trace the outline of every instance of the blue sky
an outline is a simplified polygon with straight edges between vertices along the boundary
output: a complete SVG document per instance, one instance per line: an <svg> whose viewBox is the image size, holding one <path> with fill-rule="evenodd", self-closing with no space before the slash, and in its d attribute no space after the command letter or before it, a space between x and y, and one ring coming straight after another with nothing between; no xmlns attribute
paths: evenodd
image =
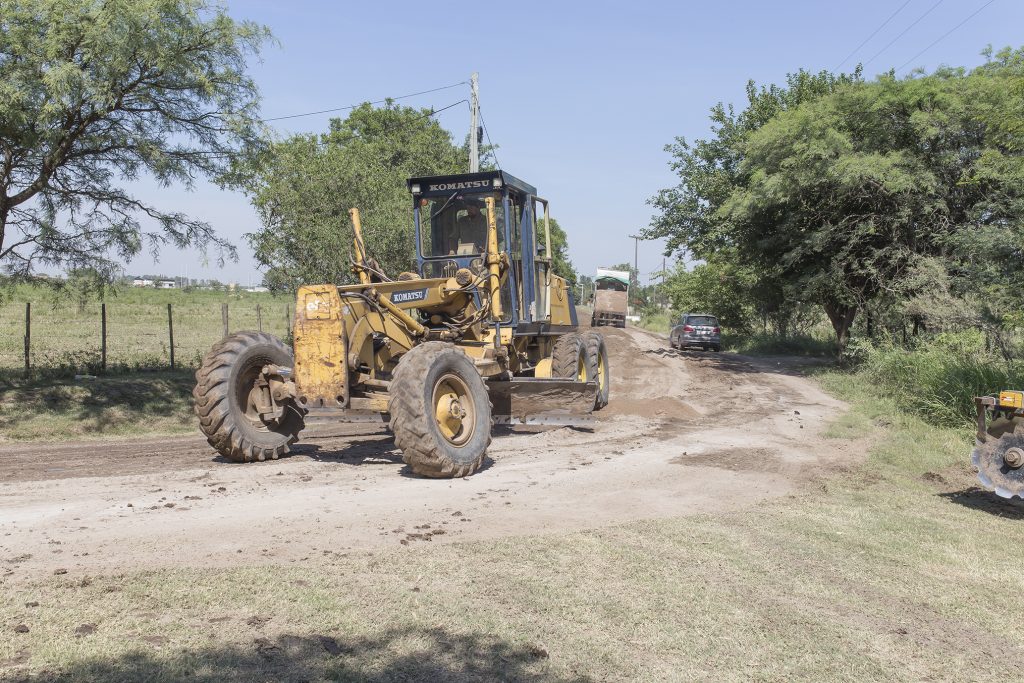
<svg viewBox="0 0 1024 683"><path fill-rule="evenodd" d="M899 7L897 15L847 61L843 70L874 57L864 70L870 76L911 61L898 73L945 64L974 66L984 46L1024 45L1024 2L1014 0L932 0L878 0L767 2L516 2L512 3L406 2L340 2L237 0L228 4L233 15L268 25L278 39L250 69L262 91L264 117L274 117L396 96L467 80L472 71L479 72L482 113L503 168L537 186L569 234L571 258L582 273L634 258L630 235L649 222L652 212L646 200L674 182L663 147L678 135L692 140L708 134L707 110L718 101L742 103L746 81L778 82L795 69L833 69ZM147 253L126 266L129 273L156 272L247 283L260 280L243 235L257 227L257 218L244 197L204 185L189 193L177 188L158 191L142 183L137 194L165 208L178 208L204 219L239 247L240 261L220 269L191 252L163 251L156 265ZM406 105L440 108L468 96L468 86L401 101ZM438 115L441 123L461 140L470 126L468 108L462 104ZM326 130L329 114L280 122L280 134ZM643 279L662 266L662 246L641 242L639 263ZM975 17L919 56L915 55L983 6Z"/></svg>

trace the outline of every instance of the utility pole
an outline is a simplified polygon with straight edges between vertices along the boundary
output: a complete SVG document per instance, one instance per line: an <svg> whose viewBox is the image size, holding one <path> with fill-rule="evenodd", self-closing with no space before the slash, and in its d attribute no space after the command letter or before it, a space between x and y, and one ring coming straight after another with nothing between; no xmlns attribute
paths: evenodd
<svg viewBox="0 0 1024 683"><path fill-rule="evenodd" d="M634 266L634 270L636 274L636 283L639 287L639 280L638 257L638 245L641 237L637 235L629 235L629 237L635 240Z"/></svg>
<svg viewBox="0 0 1024 683"><path fill-rule="evenodd" d="M475 173L479 171L479 134L478 130L479 110L478 77L478 72L473 72L470 79L471 92L470 96L471 124L469 146L469 169L471 173Z"/></svg>
<svg viewBox="0 0 1024 683"><path fill-rule="evenodd" d="M666 272L666 258L663 257L663 263L661 275L661 286L662 306L663 308L667 307L667 303L668 301L664 286L667 273Z"/></svg>

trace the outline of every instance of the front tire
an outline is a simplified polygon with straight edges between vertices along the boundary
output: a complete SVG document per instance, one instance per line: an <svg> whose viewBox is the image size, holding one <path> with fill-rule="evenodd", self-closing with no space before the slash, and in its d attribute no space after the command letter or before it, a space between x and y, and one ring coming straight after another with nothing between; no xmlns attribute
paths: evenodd
<svg viewBox="0 0 1024 683"><path fill-rule="evenodd" d="M426 342L415 347L401 357L389 388L390 427L395 436L395 443L401 449L403 459L416 474L433 478L465 477L479 469L491 440L491 406L486 386L471 359L459 349L445 342Z"/></svg>
<svg viewBox="0 0 1024 683"><path fill-rule="evenodd" d="M597 382L598 392L595 402L595 410L599 410L608 405L610 389L610 370L607 351L603 335L597 332L589 332L583 335L587 350L589 364L594 373L590 376Z"/></svg>
<svg viewBox="0 0 1024 683"><path fill-rule="evenodd" d="M239 332L224 338L212 348L195 374L196 385L193 391L195 413L199 418L201 430L210 444L223 456L235 462L248 462L275 459L288 452L304 425L304 410L290 402L282 404L283 412L277 421L267 422L260 417L252 402L252 394L263 367L269 365L291 368L293 364L293 352L276 337L261 332Z"/></svg>

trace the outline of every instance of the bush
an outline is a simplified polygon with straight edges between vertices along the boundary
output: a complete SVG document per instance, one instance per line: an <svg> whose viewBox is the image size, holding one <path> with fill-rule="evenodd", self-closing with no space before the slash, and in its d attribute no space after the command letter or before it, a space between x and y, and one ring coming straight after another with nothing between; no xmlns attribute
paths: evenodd
<svg viewBox="0 0 1024 683"><path fill-rule="evenodd" d="M757 333L747 334L724 331L722 337L722 344L724 349L747 355L785 355L830 357L835 355L836 348L834 339L824 336L804 334L783 336L767 333Z"/></svg>
<svg viewBox="0 0 1024 683"><path fill-rule="evenodd" d="M959 426L974 416L973 397L997 392L1003 389L1024 388L1024 363L1017 361L1008 362L985 348L984 336L976 331L942 334L921 342L909 349L888 345L870 348L858 372L866 376L872 384L885 394L894 397L903 408L939 425Z"/></svg>

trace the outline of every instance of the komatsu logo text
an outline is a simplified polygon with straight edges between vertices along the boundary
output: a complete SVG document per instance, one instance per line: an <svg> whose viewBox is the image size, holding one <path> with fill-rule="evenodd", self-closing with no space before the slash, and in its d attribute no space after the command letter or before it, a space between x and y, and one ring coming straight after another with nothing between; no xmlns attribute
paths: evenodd
<svg viewBox="0 0 1024 683"><path fill-rule="evenodd" d="M478 180L474 181L470 181L443 183L428 185L428 191L460 190L478 188L486 188L491 186L491 180Z"/></svg>
<svg viewBox="0 0 1024 683"><path fill-rule="evenodd" d="M391 301L396 304L421 301L426 299L427 289L420 289L416 290L401 292L396 292L392 294Z"/></svg>

